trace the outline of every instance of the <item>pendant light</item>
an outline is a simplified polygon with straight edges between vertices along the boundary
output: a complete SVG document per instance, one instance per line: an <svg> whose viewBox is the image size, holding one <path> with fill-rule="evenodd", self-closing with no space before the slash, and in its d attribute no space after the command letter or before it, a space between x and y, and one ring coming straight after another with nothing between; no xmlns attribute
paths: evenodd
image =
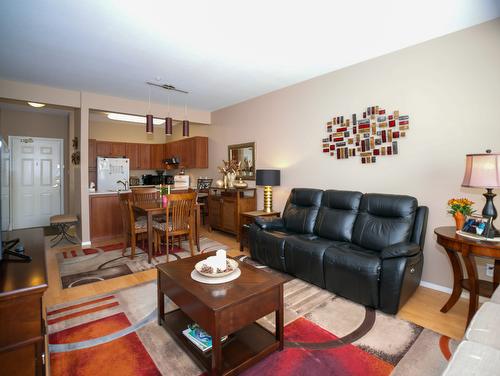
<svg viewBox="0 0 500 376"><path fill-rule="evenodd" d="M151 113L151 90L149 86L148 105L148 113L146 116L146 133L149 134L153 134L154 130L153 119L153 115L149 113Z"/></svg>
<svg viewBox="0 0 500 376"><path fill-rule="evenodd" d="M168 96L168 114L166 118L165 119L165 133L167 136L171 136L173 132L173 120L170 115L170 96Z"/></svg>
<svg viewBox="0 0 500 376"><path fill-rule="evenodd" d="M187 119L187 103L185 106L185 110L184 119L182 123L183 129L183 137L189 137L189 122Z"/></svg>

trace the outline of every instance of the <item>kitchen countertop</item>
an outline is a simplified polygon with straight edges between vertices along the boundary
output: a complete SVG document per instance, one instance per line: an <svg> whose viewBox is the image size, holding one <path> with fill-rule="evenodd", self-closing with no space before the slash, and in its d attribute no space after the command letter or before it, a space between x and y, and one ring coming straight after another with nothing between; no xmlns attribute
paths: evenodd
<svg viewBox="0 0 500 376"><path fill-rule="evenodd" d="M115 195L119 193L117 192L119 191L106 191L102 192L96 191L98 192L89 192L89 196L94 196L101 195L99 196L106 195ZM154 187L158 189L159 189L159 185L156 186L152 185L141 185L137 186L132 186L131 188L139 187L142 188L149 188ZM185 190L185 188L173 188L172 186L171 191L181 190ZM130 190L120 190L119 192L122 193L129 193L132 191ZM191 189L196 189L195 187L191 187Z"/></svg>

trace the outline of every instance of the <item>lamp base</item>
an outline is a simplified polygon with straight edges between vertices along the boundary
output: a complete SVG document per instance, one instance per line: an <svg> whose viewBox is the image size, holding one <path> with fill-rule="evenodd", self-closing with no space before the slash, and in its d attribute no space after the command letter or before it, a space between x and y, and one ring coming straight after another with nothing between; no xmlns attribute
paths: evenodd
<svg viewBox="0 0 500 376"><path fill-rule="evenodd" d="M491 188L486 188L487 192L482 195L486 198L486 202L484 208L483 206L482 214L483 216L492 218L490 232L493 232L493 237L500 237L500 232L499 230L495 228L493 221L497 218L497 211L494 205L493 200L496 195L497 194L493 193L493 189Z"/></svg>
<svg viewBox="0 0 500 376"><path fill-rule="evenodd" d="M264 186L264 211L268 213L272 212L272 187L270 186Z"/></svg>

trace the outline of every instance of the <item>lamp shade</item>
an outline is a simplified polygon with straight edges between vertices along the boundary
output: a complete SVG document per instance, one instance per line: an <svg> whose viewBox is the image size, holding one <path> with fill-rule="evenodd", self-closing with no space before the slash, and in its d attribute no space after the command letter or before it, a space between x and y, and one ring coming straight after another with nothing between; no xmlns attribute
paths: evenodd
<svg viewBox="0 0 500 376"><path fill-rule="evenodd" d="M496 153L487 153L485 154L470 154L466 155L466 167L462 185L464 187L491 188L496 188L500 187L500 154Z"/></svg>
<svg viewBox="0 0 500 376"><path fill-rule="evenodd" d="M280 170L268 169L259 169L261 170L256 170L256 185L263 186L279 186L280 184Z"/></svg>

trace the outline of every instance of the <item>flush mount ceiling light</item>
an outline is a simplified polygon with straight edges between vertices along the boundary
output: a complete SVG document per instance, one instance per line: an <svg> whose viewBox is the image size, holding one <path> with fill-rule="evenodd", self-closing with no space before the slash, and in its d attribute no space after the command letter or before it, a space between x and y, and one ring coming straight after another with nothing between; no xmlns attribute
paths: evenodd
<svg viewBox="0 0 500 376"><path fill-rule="evenodd" d="M27 102L28 104L29 105L36 108L41 108L45 106L45 104L34 102Z"/></svg>
<svg viewBox="0 0 500 376"><path fill-rule="evenodd" d="M118 113L108 113L107 116L109 119L114 120L128 122L139 123L144 124L146 121L146 117L144 116L130 115ZM153 124L156 125L160 125L164 124L165 120L156 118L153 118Z"/></svg>

